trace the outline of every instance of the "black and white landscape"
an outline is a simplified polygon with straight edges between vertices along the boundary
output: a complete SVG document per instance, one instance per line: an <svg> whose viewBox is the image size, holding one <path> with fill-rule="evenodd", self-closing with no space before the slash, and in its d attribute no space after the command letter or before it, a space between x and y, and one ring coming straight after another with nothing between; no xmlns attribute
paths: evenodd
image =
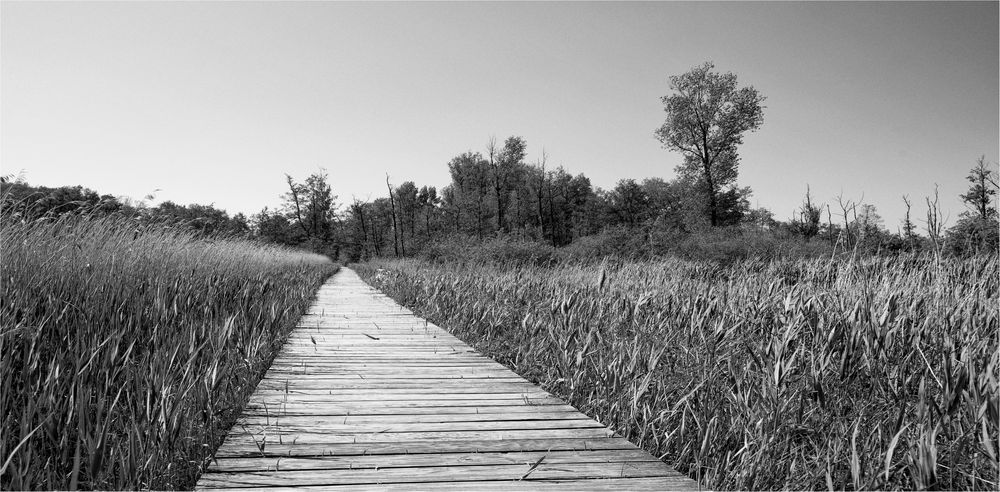
<svg viewBox="0 0 1000 492"><path fill-rule="evenodd" d="M521 490L859 490L892 489L996 490L1000 485L1000 219L997 212L1000 117L1000 9L997 2L400 2L2 2L0 15L0 490L128 489Z"/></svg>

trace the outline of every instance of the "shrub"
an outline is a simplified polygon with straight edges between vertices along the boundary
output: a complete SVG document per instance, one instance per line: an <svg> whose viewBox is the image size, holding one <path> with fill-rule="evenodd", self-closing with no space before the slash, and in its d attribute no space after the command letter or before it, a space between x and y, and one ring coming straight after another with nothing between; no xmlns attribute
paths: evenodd
<svg viewBox="0 0 1000 492"><path fill-rule="evenodd" d="M432 241L420 252L420 257L429 261L441 263L505 263L531 265L541 265L552 264L557 258L555 248L540 242L508 235L501 235L481 240L466 235L452 235L440 240Z"/></svg>

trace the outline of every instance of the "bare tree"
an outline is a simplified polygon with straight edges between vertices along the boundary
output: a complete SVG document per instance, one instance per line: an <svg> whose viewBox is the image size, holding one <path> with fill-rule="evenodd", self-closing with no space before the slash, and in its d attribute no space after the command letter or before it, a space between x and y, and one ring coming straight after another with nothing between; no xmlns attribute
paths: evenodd
<svg viewBox="0 0 1000 492"><path fill-rule="evenodd" d="M841 214L844 221L844 227L841 234L844 240L845 247L850 247L852 240L850 213L856 209L857 204L853 201L849 200L845 201L842 193L837 196L838 204L841 210Z"/></svg>
<svg viewBox="0 0 1000 492"><path fill-rule="evenodd" d="M286 180L290 190L288 196L294 207L296 222L307 236L311 233L302 217L302 198L301 196L304 192L304 186L295 182L293 178L290 175L286 174Z"/></svg>
<svg viewBox="0 0 1000 492"><path fill-rule="evenodd" d="M832 222L832 213L829 204L826 204L827 213L828 217L828 222L827 231L828 239L832 246L834 243L834 230Z"/></svg>
<svg viewBox="0 0 1000 492"><path fill-rule="evenodd" d="M934 196L933 200L929 197L925 197L927 208L925 226L926 231L930 239L935 252L939 253L942 245L942 239L944 228L944 221L939 204L939 196L938 185L935 183Z"/></svg>
<svg viewBox="0 0 1000 492"><path fill-rule="evenodd" d="M386 184L388 189L392 216L392 222L394 245L394 252L396 257L400 257L400 248L398 236L399 236L398 231L397 218L396 214L395 201L393 197L393 190L389 181L389 177L387 173L386 178ZM403 253L405 256L405 249Z"/></svg>
<svg viewBox="0 0 1000 492"><path fill-rule="evenodd" d="M907 195L903 195L902 198L906 207L906 210L902 226L904 239L909 245L915 240L916 236L915 229L917 228L911 219L911 203Z"/></svg>

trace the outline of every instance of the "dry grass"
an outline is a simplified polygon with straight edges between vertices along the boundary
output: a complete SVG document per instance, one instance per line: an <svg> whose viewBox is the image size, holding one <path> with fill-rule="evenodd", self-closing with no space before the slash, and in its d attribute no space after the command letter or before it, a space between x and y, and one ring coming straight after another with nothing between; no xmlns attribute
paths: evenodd
<svg viewBox="0 0 1000 492"><path fill-rule="evenodd" d="M706 485L716 489L996 489L998 473L998 293L1000 277L997 256L939 260L925 255L838 262L827 260L764 262L749 260L727 266L672 260L539 267L512 265L446 265L412 261L386 261L357 266L359 272L375 286L472 343L475 347L556 393Z"/></svg>
<svg viewBox="0 0 1000 492"><path fill-rule="evenodd" d="M296 320L307 306L318 285L337 268L324 257L233 240L199 240L189 233L118 218L67 217L22 223L5 216L0 227L3 254L0 299L0 414L3 432L0 441L0 489L162 489L190 487Z"/></svg>

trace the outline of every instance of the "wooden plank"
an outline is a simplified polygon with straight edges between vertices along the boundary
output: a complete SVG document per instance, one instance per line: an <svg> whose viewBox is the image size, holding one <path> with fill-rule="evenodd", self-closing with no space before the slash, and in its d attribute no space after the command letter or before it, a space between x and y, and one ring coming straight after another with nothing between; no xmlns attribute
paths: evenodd
<svg viewBox="0 0 1000 492"><path fill-rule="evenodd" d="M366 484L282 487L273 487L269 489L285 492L312 492L317 490L332 491L347 490L361 492L410 492L414 490L429 491L455 491L466 492L470 490L486 490L499 492L516 491L568 491L591 492L609 491L613 492L624 491L642 492L646 491L695 490L690 488L691 479L684 477L645 477L639 478L586 479L578 480L525 480L441 482L421 482L417 488L412 483ZM226 487L230 491L259 492L261 488ZM222 490L211 488L205 488L204 490Z"/></svg>
<svg viewBox="0 0 1000 492"><path fill-rule="evenodd" d="M457 377L436 375L423 376L419 375L389 375L383 376L369 375L362 372L343 374L320 373L316 374L290 374L272 371L261 381L281 381L290 380L306 382L326 382L330 384L340 385L358 382L370 384L437 384L456 383L465 384L462 379L479 379L483 382L510 383L523 383L524 379L513 377L494 378L490 377L478 377L459 375Z"/></svg>
<svg viewBox="0 0 1000 492"><path fill-rule="evenodd" d="M304 457L236 458L219 458L211 472L240 472L285 470L324 470L407 467L425 466L496 465L530 465L541 459L548 464L577 463L615 463L645 461L653 462L658 461L649 454L637 449L599 450L581 452L573 451L536 451L532 452L408 454Z"/></svg>
<svg viewBox="0 0 1000 492"><path fill-rule="evenodd" d="M237 420L237 424L252 425L271 425L277 422L281 424L319 426L332 422L360 424L379 423L456 423L490 421L491 422L510 421L580 420L579 412L571 410L560 411L540 411L528 413L448 414L437 413L421 415L355 415L338 418L328 415L267 416L259 414L250 414L246 413Z"/></svg>
<svg viewBox="0 0 1000 492"><path fill-rule="evenodd" d="M198 483L198 489L251 489L312 490L316 488L362 490L468 490L472 488L503 490L697 490L697 484L605 427L500 364L475 352L465 343L364 284L352 271L344 269L323 286L312 306L283 347Z"/></svg>
<svg viewBox="0 0 1000 492"><path fill-rule="evenodd" d="M329 381L319 381L307 379L299 380L293 378L287 379L262 381L258 388L263 389L282 392L286 390L302 392L327 392L340 393L360 391L377 392L433 392L452 391L456 393L469 393L473 392L494 393L499 392L512 393L524 393L537 388L525 382L503 382L495 383L488 380L481 380L482 388L472 387L467 382L460 379L446 380L440 380L432 382L405 382L398 380L371 380L355 378L346 381L342 380L332 385Z"/></svg>
<svg viewBox="0 0 1000 492"><path fill-rule="evenodd" d="M243 415L276 416L281 415L318 416L383 416L464 415L489 414L500 412L511 415L531 414L554 411L565 411L579 414L574 408L568 405L551 405L529 406L514 404L504 405L442 406L428 406L402 405L389 406L374 404L348 406L340 405L334 406L323 404L312 405L274 406L254 405L244 409Z"/></svg>
<svg viewBox="0 0 1000 492"><path fill-rule="evenodd" d="M340 400L335 402L283 400L277 397L271 400L263 400L256 395L248 404L245 412L273 413L288 413L305 412L309 413L324 412L335 415L341 415L367 413L389 413L398 414L415 413L485 413L498 411L513 412L526 412L538 410L548 410L568 407L563 402L554 399L528 405L518 400L462 400L440 401L373 401L347 402Z"/></svg>
<svg viewBox="0 0 1000 492"><path fill-rule="evenodd" d="M323 470L284 470L264 472L207 473L200 480L206 487L235 486L294 486L411 483L450 481L487 480L517 480L526 475L528 480L559 479L652 477L665 476L662 462L634 461L617 463L569 463L547 464L543 461L528 475L531 464L501 465L462 465L438 467L403 467L379 469L348 469L330 473Z"/></svg>
<svg viewBox="0 0 1000 492"><path fill-rule="evenodd" d="M382 422L366 423L356 422L346 417L341 420L330 419L322 422L297 422L282 418L252 421L241 420L237 423L255 434L264 432L269 434L330 433L349 435L355 434L444 431L448 432L467 431L491 431L545 429L606 428L593 420L584 418L545 420L493 420L458 422L419 422L406 421L390 423Z"/></svg>
<svg viewBox="0 0 1000 492"><path fill-rule="evenodd" d="M249 402L257 404L279 405L319 403L319 404L342 405L370 402L381 405L447 406L452 405L474 406L485 405L555 405L564 404L561 400L551 397L545 397L536 393L531 395L515 393L505 394L426 394L412 393L401 395L385 395L381 397L371 394L342 395L322 394L297 394L280 392L269 392L265 394L254 395Z"/></svg>
<svg viewBox="0 0 1000 492"><path fill-rule="evenodd" d="M391 442L355 444L339 443L318 444L314 443L268 442L263 448L258 444L245 439L229 442L227 437L227 443L217 451L215 458L230 457L252 457L311 456L375 455L384 454L421 454L503 452L550 451L585 451L611 449L626 450L637 449L624 438L606 438L584 439L579 438L557 439L503 439L436 441Z"/></svg>
<svg viewBox="0 0 1000 492"><path fill-rule="evenodd" d="M321 385L317 387L307 387L303 384L294 387L290 381L287 385L283 383L271 383L264 386L262 390L283 394L291 394L307 396L318 395L330 395L342 397L346 400L366 400L370 399L382 401L388 400L457 399L486 399L509 398L519 399L530 398L546 398L548 393L535 389L512 387L500 387L496 386L480 388L472 387L444 387L438 386L426 388L405 387L401 388L336 388L332 389L327 385Z"/></svg>
<svg viewBox="0 0 1000 492"><path fill-rule="evenodd" d="M462 431L394 432L351 434L317 431L307 432L284 432L280 431L256 433L242 428L231 432L226 442L260 442L263 436L267 436L270 442L301 444L339 444L348 443L352 444L386 442L399 443L433 441L492 440L517 439L602 438L615 436L614 432L603 427L593 428L551 429Z"/></svg>

